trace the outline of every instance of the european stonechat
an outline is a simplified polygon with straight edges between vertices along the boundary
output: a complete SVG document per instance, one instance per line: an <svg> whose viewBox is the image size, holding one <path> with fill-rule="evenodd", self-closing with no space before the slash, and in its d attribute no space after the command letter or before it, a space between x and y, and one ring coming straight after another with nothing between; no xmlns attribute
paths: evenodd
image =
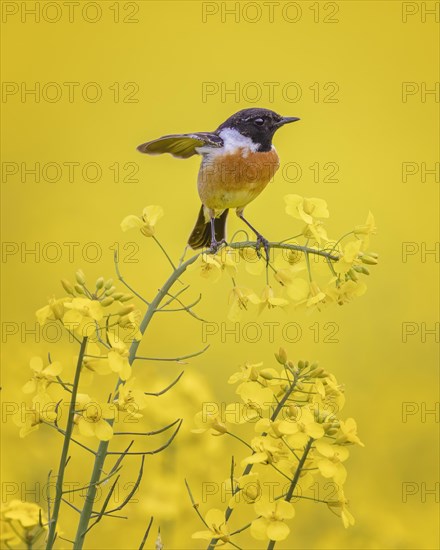
<svg viewBox="0 0 440 550"><path fill-rule="evenodd" d="M202 204L196 224L188 240L188 244L194 249L209 247L215 252L225 241L225 231L226 219L229 209L235 208L237 214L252 230L256 234L258 246L263 245L267 253L267 241L243 216L243 209L260 194L272 178L279 167L279 158L271 141L276 131L285 124L297 121L298 117L283 117L271 110L260 108L251 108L239 111L230 117L213 132L199 132L188 134L167 135L141 145L137 148L140 152L152 155L166 153L185 159L197 154L203 156L198 177L198 191Z"/></svg>

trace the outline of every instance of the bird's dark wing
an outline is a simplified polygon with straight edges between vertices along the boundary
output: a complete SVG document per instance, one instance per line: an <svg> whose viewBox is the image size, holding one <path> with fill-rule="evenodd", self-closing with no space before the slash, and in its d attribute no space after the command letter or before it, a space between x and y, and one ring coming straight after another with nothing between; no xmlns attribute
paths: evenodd
<svg viewBox="0 0 440 550"><path fill-rule="evenodd" d="M154 155L166 153L169 153L175 157L186 159L197 153L196 148L201 147L207 147L218 148L223 146L223 141L216 133L203 132L198 133L186 134L167 135L152 141L140 145L136 148L142 153Z"/></svg>

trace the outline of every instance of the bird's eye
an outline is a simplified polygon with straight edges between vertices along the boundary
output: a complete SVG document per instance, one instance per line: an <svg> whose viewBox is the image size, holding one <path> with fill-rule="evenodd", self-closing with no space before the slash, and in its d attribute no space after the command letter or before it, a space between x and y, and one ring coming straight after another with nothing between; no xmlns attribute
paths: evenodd
<svg viewBox="0 0 440 550"><path fill-rule="evenodd" d="M254 119L254 124L258 126L262 126L264 123L264 119L262 118L258 118Z"/></svg>

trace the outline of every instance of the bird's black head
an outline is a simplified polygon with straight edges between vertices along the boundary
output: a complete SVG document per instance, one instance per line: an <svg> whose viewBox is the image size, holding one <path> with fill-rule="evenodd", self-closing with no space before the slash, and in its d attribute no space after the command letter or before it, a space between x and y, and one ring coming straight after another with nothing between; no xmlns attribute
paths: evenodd
<svg viewBox="0 0 440 550"><path fill-rule="evenodd" d="M217 131L227 128L235 129L242 135L250 138L254 143L259 145L258 150L262 152L271 150L273 136L278 129L285 124L299 120L297 117L283 117L275 112L264 108L251 108L239 111L227 119L224 123L220 125Z"/></svg>

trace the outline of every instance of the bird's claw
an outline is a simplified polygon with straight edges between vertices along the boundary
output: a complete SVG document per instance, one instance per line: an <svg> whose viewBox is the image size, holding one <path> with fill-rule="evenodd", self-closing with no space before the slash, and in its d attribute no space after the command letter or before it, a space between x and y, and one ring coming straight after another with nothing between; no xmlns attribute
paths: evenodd
<svg viewBox="0 0 440 550"><path fill-rule="evenodd" d="M269 245L269 241L262 236L261 234L257 234L256 247L257 254L260 258L261 257L260 248L263 247L265 252L266 258L266 265L269 264L269 250L270 246Z"/></svg>
<svg viewBox="0 0 440 550"><path fill-rule="evenodd" d="M222 241L217 241L215 240L211 241L210 250L209 248L209 253L214 254L218 251L220 247L227 244L225 239L220 240Z"/></svg>

